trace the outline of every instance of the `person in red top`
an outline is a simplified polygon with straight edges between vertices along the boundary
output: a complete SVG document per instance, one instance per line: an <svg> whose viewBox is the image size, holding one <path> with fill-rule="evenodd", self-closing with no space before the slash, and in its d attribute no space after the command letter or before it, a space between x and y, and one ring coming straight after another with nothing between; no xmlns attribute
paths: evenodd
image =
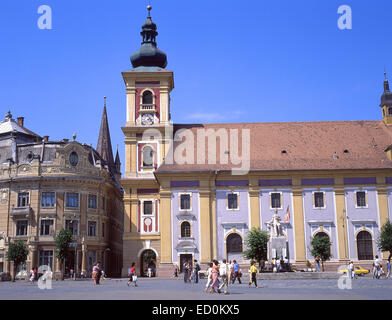
<svg viewBox="0 0 392 320"><path fill-rule="evenodd" d="M129 287L132 282L133 282L135 287L137 287L137 279L135 263L132 263L132 268L131 266L130 274L128 275L130 278L127 284Z"/></svg>

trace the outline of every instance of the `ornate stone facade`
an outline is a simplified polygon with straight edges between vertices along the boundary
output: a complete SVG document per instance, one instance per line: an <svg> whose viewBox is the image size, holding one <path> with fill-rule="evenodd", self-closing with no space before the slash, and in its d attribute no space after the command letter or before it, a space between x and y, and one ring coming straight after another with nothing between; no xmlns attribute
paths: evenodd
<svg viewBox="0 0 392 320"><path fill-rule="evenodd" d="M27 130L22 123L18 123L9 116L0 124L0 272L13 272L12 264L6 260L7 245L16 239L26 241L30 252L26 265L17 267L20 272L42 265L48 265L56 272L60 272L60 266L56 258L54 238L61 228L73 229L73 243L65 263L65 272L76 268L77 273L88 275L94 262L101 261L107 274L114 276L120 276L122 261L122 248L123 216L122 189L116 179L117 172L109 170L106 160L91 146L74 141L49 141L48 137L43 138ZM1 130L3 128L12 125L12 130Z"/></svg>

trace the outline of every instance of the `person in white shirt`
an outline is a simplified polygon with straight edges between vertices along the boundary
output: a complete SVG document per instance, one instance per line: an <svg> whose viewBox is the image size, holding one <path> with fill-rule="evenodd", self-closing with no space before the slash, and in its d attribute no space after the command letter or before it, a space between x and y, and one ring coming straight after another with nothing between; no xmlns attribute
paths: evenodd
<svg viewBox="0 0 392 320"><path fill-rule="evenodd" d="M229 260L228 267L228 272L229 270L228 276L228 278L229 284L232 280L232 278L234 274L234 265L231 260Z"/></svg>
<svg viewBox="0 0 392 320"><path fill-rule="evenodd" d="M377 255L376 254L375 259L373 263L373 278L375 278L376 277L377 279L379 267L380 263Z"/></svg>
<svg viewBox="0 0 392 320"><path fill-rule="evenodd" d="M353 261L350 261L348 268L348 275L351 279L352 278L354 277L354 270Z"/></svg>
<svg viewBox="0 0 392 320"><path fill-rule="evenodd" d="M205 292L207 292L212 282L212 269L213 263L209 263L209 268L207 270L207 282L205 290Z"/></svg>
<svg viewBox="0 0 392 320"><path fill-rule="evenodd" d="M218 292L219 294L221 290L224 286L224 294L228 294L228 278L229 268L226 262L226 259L223 259L222 263L220 264L219 273L221 277L222 281L220 282L222 282L218 290Z"/></svg>

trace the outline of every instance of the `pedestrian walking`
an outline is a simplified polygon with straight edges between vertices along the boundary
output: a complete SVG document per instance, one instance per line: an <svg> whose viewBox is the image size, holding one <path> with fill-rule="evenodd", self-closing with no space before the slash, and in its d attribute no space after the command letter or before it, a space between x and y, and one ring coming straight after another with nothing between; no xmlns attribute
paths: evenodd
<svg viewBox="0 0 392 320"><path fill-rule="evenodd" d="M320 260L319 256L316 256L315 261L316 267L316 271L319 272L320 272Z"/></svg>
<svg viewBox="0 0 392 320"><path fill-rule="evenodd" d="M229 271L229 267L226 262L227 262L226 259L223 259L222 263L220 264L219 273L221 277L221 284L218 291L219 293L222 289L224 286L224 294L228 295L228 284L229 278L228 280Z"/></svg>
<svg viewBox="0 0 392 320"><path fill-rule="evenodd" d="M388 279L390 277L391 273L391 260L389 257L387 264L387 273L386 278Z"/></svg>
<svg viewBox="0 0 392 320"><path fill-rule="evenodd" d="M136 286L137 288L137 279L135 263L133 261L130 271L131 272L127 275L130 277L128 282L127 284L129 287L131 283L133 283L135 288Z"/></svg>
<svg viewBox="0 0 392 320"><path fill-rule="evenodd" d="M179 268L178 270L178 265L176 264L174 269L173 276L174 278L178 278Z"/></svg>
<svg viewBox="0 0 392 320"><path fill-rule="evenodd" d="M93 268L92 277L94 284L95 285L99 285L99 281L101 273L100 267L98 262L93 265Z"/></svg>
<svg viewBox="0 0 392 320"><path fill-rule="evenodd" d="M218 291L218 293L220 293L219 286L219 262L215 260L213 261L212 274L212 282L211 286L210 293L216 293L215 289L219 290Z"/></svg>
<svg viewBox="0 0 392 320"><path fill-rule="evenodd" d="M197 284L199 280L199 273L200 269L201 269L199 264L197 260L195 258L194 263L194 277L193 275L194 283L196 283Z"/></svg>
<svg viewBox="0 0 392 320"><path fill-rule="evenodd" d="M29 277L29 281L33 283L34 284L35 279L34 268L30 270Z"/></svg>
<svg viewBox="0 0 392 320"><path fill-rule="evenodd" d="M207 270L207 281L206 285L205 292L207 292L209 288L212 283L212 273L213 263L209 263L209 268Z"/></svg>
<svg viewBox="0 0 392 320"><path fill-rule="evenodd" d="M228 268L229 272L228 277L228 283L231 283L234 276L234 270L233 266L234 266L231 260L229 260Z"/></svg>
<svg viewBox="0 0 392 320"><path fill-rule="evenodd" d="M258 288L257 281L257 273L258 271L256 266L254 265L257 264L253 261L252 263L251 261L250 273L250 277L249 288L250 288L252 283L254 283L256 288Z"/></svg>
<svg viewBox="0 0 392 320"><path fill-rule="evenodd" d="M241 278L242 274L240 268L240 267L236 260L233 260L233 265L234 275L232 283L234 284L237 279L238 279L239 284L243 283L241 282Z"/></svg>
<svg viewBox="0 0 392 320"><path fill-rule="evenodd" d="M281 262L279 258L277 258L276 261L276 268L277 272L280 272L281 270Z"/></svg>
<svg viewBox="0 0 392 320"><path fill-rule="evenodd" d="M380 264L380 262L378 258L378 254L377 256L376 254L375 259L373 262L373 280L374 278L378 279L378 275Z"/></svg>
<svg viewBox="0 0 392 320"><path fill-rule="evenodd" d="M184 273L184 282L187 283L189 279L189 265L188 261L185 261L183 265Z"/></svg>

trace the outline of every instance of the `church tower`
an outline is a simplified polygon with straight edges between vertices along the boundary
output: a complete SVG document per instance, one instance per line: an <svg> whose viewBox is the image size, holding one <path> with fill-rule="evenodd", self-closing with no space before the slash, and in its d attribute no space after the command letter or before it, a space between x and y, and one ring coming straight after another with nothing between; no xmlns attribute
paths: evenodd
<svg viewBox="0 0 392 320"><path fill-rule="evenodd" d="M151 6L147 6L148 15L141 32L142 40L141 47L131 55L132 69L122 73L126 88L126 124L122 128L125 138L125 172L121 183L124 189L125 216L123 241L124 247L123 275L127 275L127 268L132 262L136 262L138 271L142 272L145 268L143 254L155 255L154 263L156 267L163 262L161 258L161 230L164 218L160 214L162 206L162 197L161 188L155 179L154 172L162 163L168 151L170 144L170 139L164 139L167 134L171 135L173 128L170 119L170 93L174 87L173 72L166 70L167 62L167 55L157 48L157 25L151 20ZM170 200L168 195L166 202Z"/></svg>
<svg viewBox="0 0 392 320"><path fill-rule="evenodd" d="M386 125L391 125L392 123L392 94L390 90L389 83L386 74L386 72L384 72L385 79L384 82L384 91L381 97L381 103L380 105L382 109L382 116L383 120Z"/></svg>

